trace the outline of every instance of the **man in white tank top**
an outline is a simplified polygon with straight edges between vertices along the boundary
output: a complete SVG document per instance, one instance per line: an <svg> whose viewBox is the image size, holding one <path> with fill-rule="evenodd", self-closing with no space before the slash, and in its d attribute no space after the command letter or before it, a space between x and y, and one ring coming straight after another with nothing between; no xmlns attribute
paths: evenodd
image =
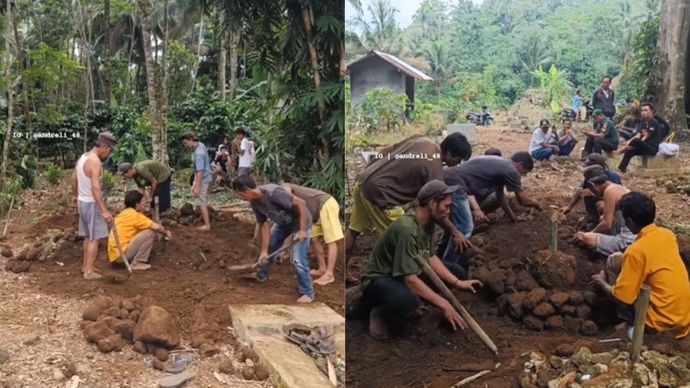
<svg viewBox="0 0 690 388"><path fill-rule="evenodd" d="M102 276L94 271L94 263L98 254L99 240L108 237L108 229L107 225L112 223L113 217L105 205L100 186L100 178L102 174L102 162L111 154L117 143L116 139L109 131L100 134L93 148L88 152L82 155L76 164L75 171L72 176L72 182L73 203L78 207L79 215L79 235L84 237L82 270L84 279L90 280L103 278Z"/></svg>

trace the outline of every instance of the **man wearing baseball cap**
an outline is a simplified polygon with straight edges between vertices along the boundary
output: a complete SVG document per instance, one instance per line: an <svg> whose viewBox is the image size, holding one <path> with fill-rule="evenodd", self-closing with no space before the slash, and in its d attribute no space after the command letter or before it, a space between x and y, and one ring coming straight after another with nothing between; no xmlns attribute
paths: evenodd
<svg viewBox="0 0 690 388"><path fill-rule="evenodd" d="M615 184L609 181L608 177L600 166L590 166L585 171L585 179L591 186L590 190L594 196L598 196L603 198L603 215L601 221L594 229L589 232L579 232L575 234L574 239L580 242L588 248L593 249L602 254L608 256L616 252L623 251L634 242L636 236L628 227L618 206L620 200L629 190L621 185Z"/></svg>
<svg viewBox="0 0 690 388"><path fill-rule="evenodd" d="M414 213L403 215L391 224L379 238L364 273L361 284L362 290L362 306L370 312L369 333L376 338L386 338L388 323L394 323L400 328L400 322L411 316L421 304L423 300L439 308L454 329L466 327L466 324L455 309L451 306L450 302L430 288L420 277L422 270L416 258L428 259L433 270L446 283L459 289L475 292L475 287L482 284L477 280L461 280L437 257L433 255L434 247L432 236L435 224L441 225L448 218L451 202L451 194L458 190L458 186L448 186L441 180L431 180L418 191L417 198L419 205Z"/></svg>
<svg viewBox="0 0 690 388"><path fill-rule="evenodd" d="M539 127L534 130L530 141L529 152L534 159L540 161L549 159L553 154L560 155L560 150L557 144L557 140L554 135L550 130L550 122L546 119L542 119L539 124Z"/></svg>
<svg viewBox="0 0 690 388"><path fill-rule="evenodd" d="M619 141L619 136L614 123L610 118L606 117L601 109L595 109L593 112L594 131L584 131L584 134L587 138L584 149L586 154L595 153L602 153L602 151L612 152L618 149Z"/></svg>
<svg viewBox="0 0 690 388"><path fill-rule="evenodd" d="M193 152L194 176L192 187L192 192L200 209L204 225L197 228L202 231L210 231L211 229L208 207L208 189L209 185L212 180L212 176L210 164L210 159L205 146L192 131L188 131L179 136L183 142L184 147Z"/></svg>
<svg viewBox="0 0 690 388"><path fill-rule="evenodd" d="M594 195L591 189L589 182L585 179L567 206L560 209L563 214L567 214L576 206L580 199L584 199L585 207L587 214L586 221L589 223L597 223L599 219L602 207L597 205L603 205L602 198ZM617 184L621 184L620 176L615 172L609 169L602 154L592 153L585 158L585 170L596 167L600 169L596 170L606 174L610 182Z"/></svg>
<svg viewBox="0 0 690 388"><path fill-rule="evenodd" d="M151 206L153 206L153 201L154 197L158 197L158 205L159 215L169 210L171 205L171 194L170 190L171 176L171 171L169 167L159 161L151 160L146 160L133 165L130 163L121 163L118 168L118 173L127 179L133 179L139 187L141 192L146 195L145 188L150 187Z"/></svg>
<svg viewBox="0 0 690 388"><path fill-rule="evenodd" d="M94 146L89 152L82 154L77 163L71 179L73 202L78 207L79 217L79 235L84 237L82 270L84 279L91 280L103 278L94 269L94 264L99 250L99 240L108 237L108 224L112 223L113 217L105 204L100 186L100 180L102 173L102 161L108 158L117 144L116 138L110 132L103 132L98 137Z"/></svg>

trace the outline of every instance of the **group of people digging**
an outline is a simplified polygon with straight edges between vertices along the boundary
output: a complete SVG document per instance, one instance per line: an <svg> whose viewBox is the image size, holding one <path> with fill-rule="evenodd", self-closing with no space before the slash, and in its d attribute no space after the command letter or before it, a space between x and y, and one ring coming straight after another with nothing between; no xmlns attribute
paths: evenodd
<svg viewBox="0 0 690 388"><path fill-rule="evenodd" d="M469 239L478 224L487 222L487 214L501 208L513 222L522 219L514 211L515 203L542 211L542 205L526 194L520 179L534 168L533 157L527 152L518 152L504 160L499 149L491 148L482 156L471 158L471 147L464 135L454 132L437 145L427 137L415 136L381 150L377 158L369 162L359 176L353 190L350 224L346 236L346 250L351 257L358 236L369 229L377 233L378 239L360 280L361 297L358 312L368 314L370 334L377 338L386 338L389 330L417 317L423 302L436 306L453 328L464 327L464 321L448 300L428 286L418 260L426 260L435 273L450 287L475 292L482 284L468 273L468 257ZM584 182L574 198L562 211L566 215L583 197L591 220L597 225L590 231L576 233L574 240L606 256L606 270L592 276L592 283L614 297L620 307L621 315L628 323L641 283L652 287L650 308L646 321L648 328L657 332L671 332L682 338L690 332L690 281L673 232L655 225L655 204L649 197L621 186L619 176L608 169L602 154L592 153L585 159ZM436 224L446 231L438 246L432 238ZM410 208L406 215L405 206Z"/></svg>
<svg viewBox="0 0 690 388"><path fill-rule="evenodd" d="M161 162L149 160L133 164L123 162L117 169L124 178L134 180L139 189L126 192L124 199L125 209L114 217L105 204L101 190L100 179L103 171L102 162L110 155L118 142L112 134L106 132L99 135L93 148L78 159L72 179L73 201L79 211L79 235L85 238L82 270L84 279L99 279L104 276L95 271L94 264L98 255L99 240L108 238L107 259L112 263L127 261L133 270L147 270L151 268L148 262L157 232L167 239L173 238L171 232L158 222L157 215L167 213L171 207L171 169ZM240 127L237 132L241 152L237 177L232 182L232 188L239 197L250 202L258 224L261 250L259 261L265 262L251 278L262 282L266 280L275 258L267 256L281 248L284 243L292 245L292 258L298 277L299 302L311 302L315 296L313 284L327 285L334 282L334 269L338 251L337 242L344 238L339 217L339 204L330 194L314 189L292 184L268 184L259 186L251 175L251 164L245 166L253 151L246 140L246 131ZM193 169L191 190L204 222L197 230L208 232L212 230L208 208L208 187L212 180L212 164L205 146L193 132L187 132L180 135L183 145L192 153ZM311 272L307 255L313 238L319 268ZM155 221L145 214L147 206L152 210ZM321 244L320 238L325 242L326 248Z"/></svg>

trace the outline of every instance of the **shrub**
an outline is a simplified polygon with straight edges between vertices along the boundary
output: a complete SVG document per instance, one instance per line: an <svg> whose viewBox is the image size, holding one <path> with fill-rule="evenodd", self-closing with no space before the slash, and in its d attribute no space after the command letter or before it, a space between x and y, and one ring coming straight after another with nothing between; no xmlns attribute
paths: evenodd
<svg viewBox="0 0 690 388"><path fill-rule="evenodd" d="M58 166L53 163L51 163L44 174L44 176L48 182L52 185L56 185L59 183L63 176L62 171Z"/></svg>
<svg viewBox="0 0 690 388"><path fill-rule="evenodd" d="M104 193L108 193L109 192L115 187L116 183L116 178L114 174L109 171L104 171L101 178L101 188Z"/></svg>
<svg viewBox="0 0 690 388"><path fill-rule="evenodd" d="M409 101L406 95L396 93L392 90L388 88L377 88L369 91L365 94L362 100L352 111L352 124L369 132L381 129L389 130L397 128L402 124L406 108Z"/></svg>

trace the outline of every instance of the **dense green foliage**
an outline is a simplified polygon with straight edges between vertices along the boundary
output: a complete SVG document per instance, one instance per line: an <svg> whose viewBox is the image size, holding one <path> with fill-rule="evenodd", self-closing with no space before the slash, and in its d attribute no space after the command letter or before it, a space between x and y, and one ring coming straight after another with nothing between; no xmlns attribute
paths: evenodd
<svg viewBox="0 0 690 388"><path fill-rule="evenodd" d="M450 121L484 105L496 108L508 106L529 91L538 94L547 105L553 98L560 105L569 105L571 96L579 89L588 98L597 87L603 75L619 76L629 66L630 75L618 94L618 98L639 97L643 74L652 55L650 41L655 29L653 20L659 12L660 0L583 0L579 1L485 0L479 6L468 0L423 0L409 27L399 28L395 18L399 4L388 0L373 0L365 4L363 12L348 19L348 60L353 59L371 49L380 49L397 55L435 78L430 82L418 82L416 101L430 103Z"/></svg>

